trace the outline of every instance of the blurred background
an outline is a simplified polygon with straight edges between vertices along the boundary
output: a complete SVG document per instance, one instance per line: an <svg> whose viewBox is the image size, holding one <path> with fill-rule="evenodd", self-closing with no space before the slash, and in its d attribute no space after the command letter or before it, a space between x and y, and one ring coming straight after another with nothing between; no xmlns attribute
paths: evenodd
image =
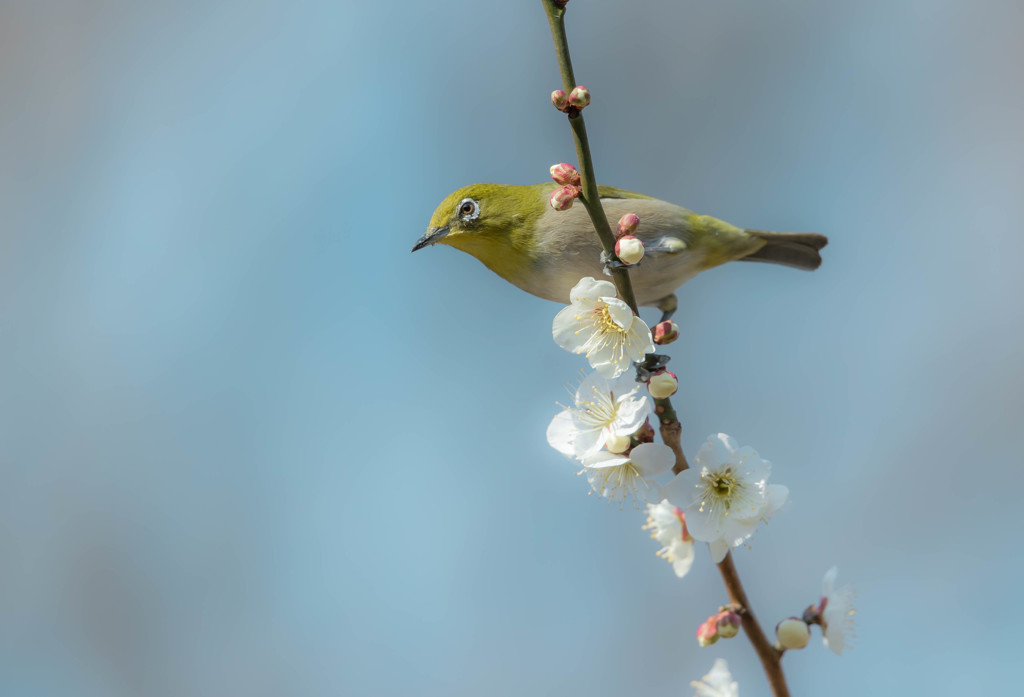
<svg viewBox="0 0 1024 697"><path fill-rule="evenodd" d="M539 183L555 161L576 161L569 128L547 101L559 78L541 2L37 2L6 0L0 10L0 693L13 696L530 695L692 694L689 684L725 656L745 696L768 694L760 667L744 637L699 650L694 630L726 597L705 549L682 582L656 556L639 511L599 501L543 436L583 361L556 348L548 332L559 306L521 293L466 255L444 246L409 254L440 199L471 182ZM830 565L858 589L858 645L839 658L814 642L784 659L793 695L982 694L1019 682L1020 607L1024 316L1024 88L1024 7L1016 0L775 0L576 2L569 4L568 29L578 78L595 96L586 113L599 181L657 196L750 228L826 232L825 265L813 275L765 265L729 264L684 286L677 317L685 339L672 346L686 451L692 456L708 434L723 430L767 456L794 503L734 556L765 628L813 603Z"/></svg>

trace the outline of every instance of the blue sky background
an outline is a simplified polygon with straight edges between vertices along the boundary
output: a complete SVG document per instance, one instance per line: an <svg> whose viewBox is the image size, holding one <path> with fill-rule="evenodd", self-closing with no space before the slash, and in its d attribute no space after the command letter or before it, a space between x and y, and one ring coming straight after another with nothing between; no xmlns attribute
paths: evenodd
<svg viewBox="0 0 1024 697"><path fill-rule="evenodd" d="M641 529L642 514L585 496L586 484L544 440L545 428L582 363L549 339L557 305L525 295L452 248L408 252L445 194L470 182L538 183L553 162L575 160L569 128L547 101L559 78L541 3L169 2L11 2L0 4L0 694L17 696L691 694L689 684L725 656L747 697L768 691L745 638L699 650L693 632L726 596L705 550L680 582ZM1024 386L1024 197L1023 7L1016 0L571 2L568 23L577 76L595 95L587 116L599 181L661 197L748 227L828 233L824 267L812 274L739 263L706 273L683 288L678 319L685 339L672 346L687 453L717 430L761 450L794 502L735 557L755 608L766 627L816 601L822 574L834 563L859 592L859 645L840 659L814 643L784 659L793 695L981 694L1019 683Z"/></svg>

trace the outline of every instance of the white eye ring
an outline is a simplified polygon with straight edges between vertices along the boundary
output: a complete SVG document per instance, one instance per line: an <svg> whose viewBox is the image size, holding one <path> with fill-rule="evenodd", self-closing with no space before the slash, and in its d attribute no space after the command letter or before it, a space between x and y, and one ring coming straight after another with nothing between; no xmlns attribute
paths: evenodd
<svg viewBox="0 0 1024 697"><path fill-rule="evenodd" d="M478 202L470 198L465 198L458 204L458 213L460 218L467 221L476 220L480 214L480 206Z"/></svg>

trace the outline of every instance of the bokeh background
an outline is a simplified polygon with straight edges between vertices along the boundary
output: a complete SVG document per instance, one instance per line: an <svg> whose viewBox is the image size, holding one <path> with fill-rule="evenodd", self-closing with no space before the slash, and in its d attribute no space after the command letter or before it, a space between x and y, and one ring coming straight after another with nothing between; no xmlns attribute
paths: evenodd
<svg viewBox="0 0 1024 697"><path fill-rule="evenodd" d="M752 650L743 638L699 650L694 629L726 597L705 550L683 582L656 556L639 511L590 498L574 467L546 445L543 431L582 363L549 340L557 305L522 294L464 254L442 247L408 253L444 194L471 181L542 182L551 163L575 159L569 129L547 101L559 78L540 2L48 2L5 0L0 9L0 694L23 696L530 695L685 695L718 655L727 658L745 696L768 694ZM814 643L784 660L794 695L979 694L1019 686L1024 315L1024 88L1024 7L1016 0L763 0L574 2L567 23L578 77L595 95L587 116L600 181L645 192L748 227L828 233L825 265L815 273L738 263L709 272L684 287L678 316L685 338L672 348L687 452L721 429L774 461L773 481L789 485L794 504L735 555L756 610L767 627L816 600L822 574L834 563L859 592L858 646L840 659Z"/></svg>

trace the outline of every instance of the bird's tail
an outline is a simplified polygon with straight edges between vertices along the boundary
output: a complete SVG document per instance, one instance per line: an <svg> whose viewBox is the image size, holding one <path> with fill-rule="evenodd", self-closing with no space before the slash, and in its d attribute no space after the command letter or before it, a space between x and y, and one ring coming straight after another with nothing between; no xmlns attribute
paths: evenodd
<svg viewBox="0 0 1024 697"><path fill-rule="evenodd" d="M747 229L747 233L764 240L767 243L755 252L742 258L743 261L755 261L779 264L805 270L813 270L818 268L822 261L819 250L827 245L828 239L824 235L813 233L780 233Z"/></svg>

